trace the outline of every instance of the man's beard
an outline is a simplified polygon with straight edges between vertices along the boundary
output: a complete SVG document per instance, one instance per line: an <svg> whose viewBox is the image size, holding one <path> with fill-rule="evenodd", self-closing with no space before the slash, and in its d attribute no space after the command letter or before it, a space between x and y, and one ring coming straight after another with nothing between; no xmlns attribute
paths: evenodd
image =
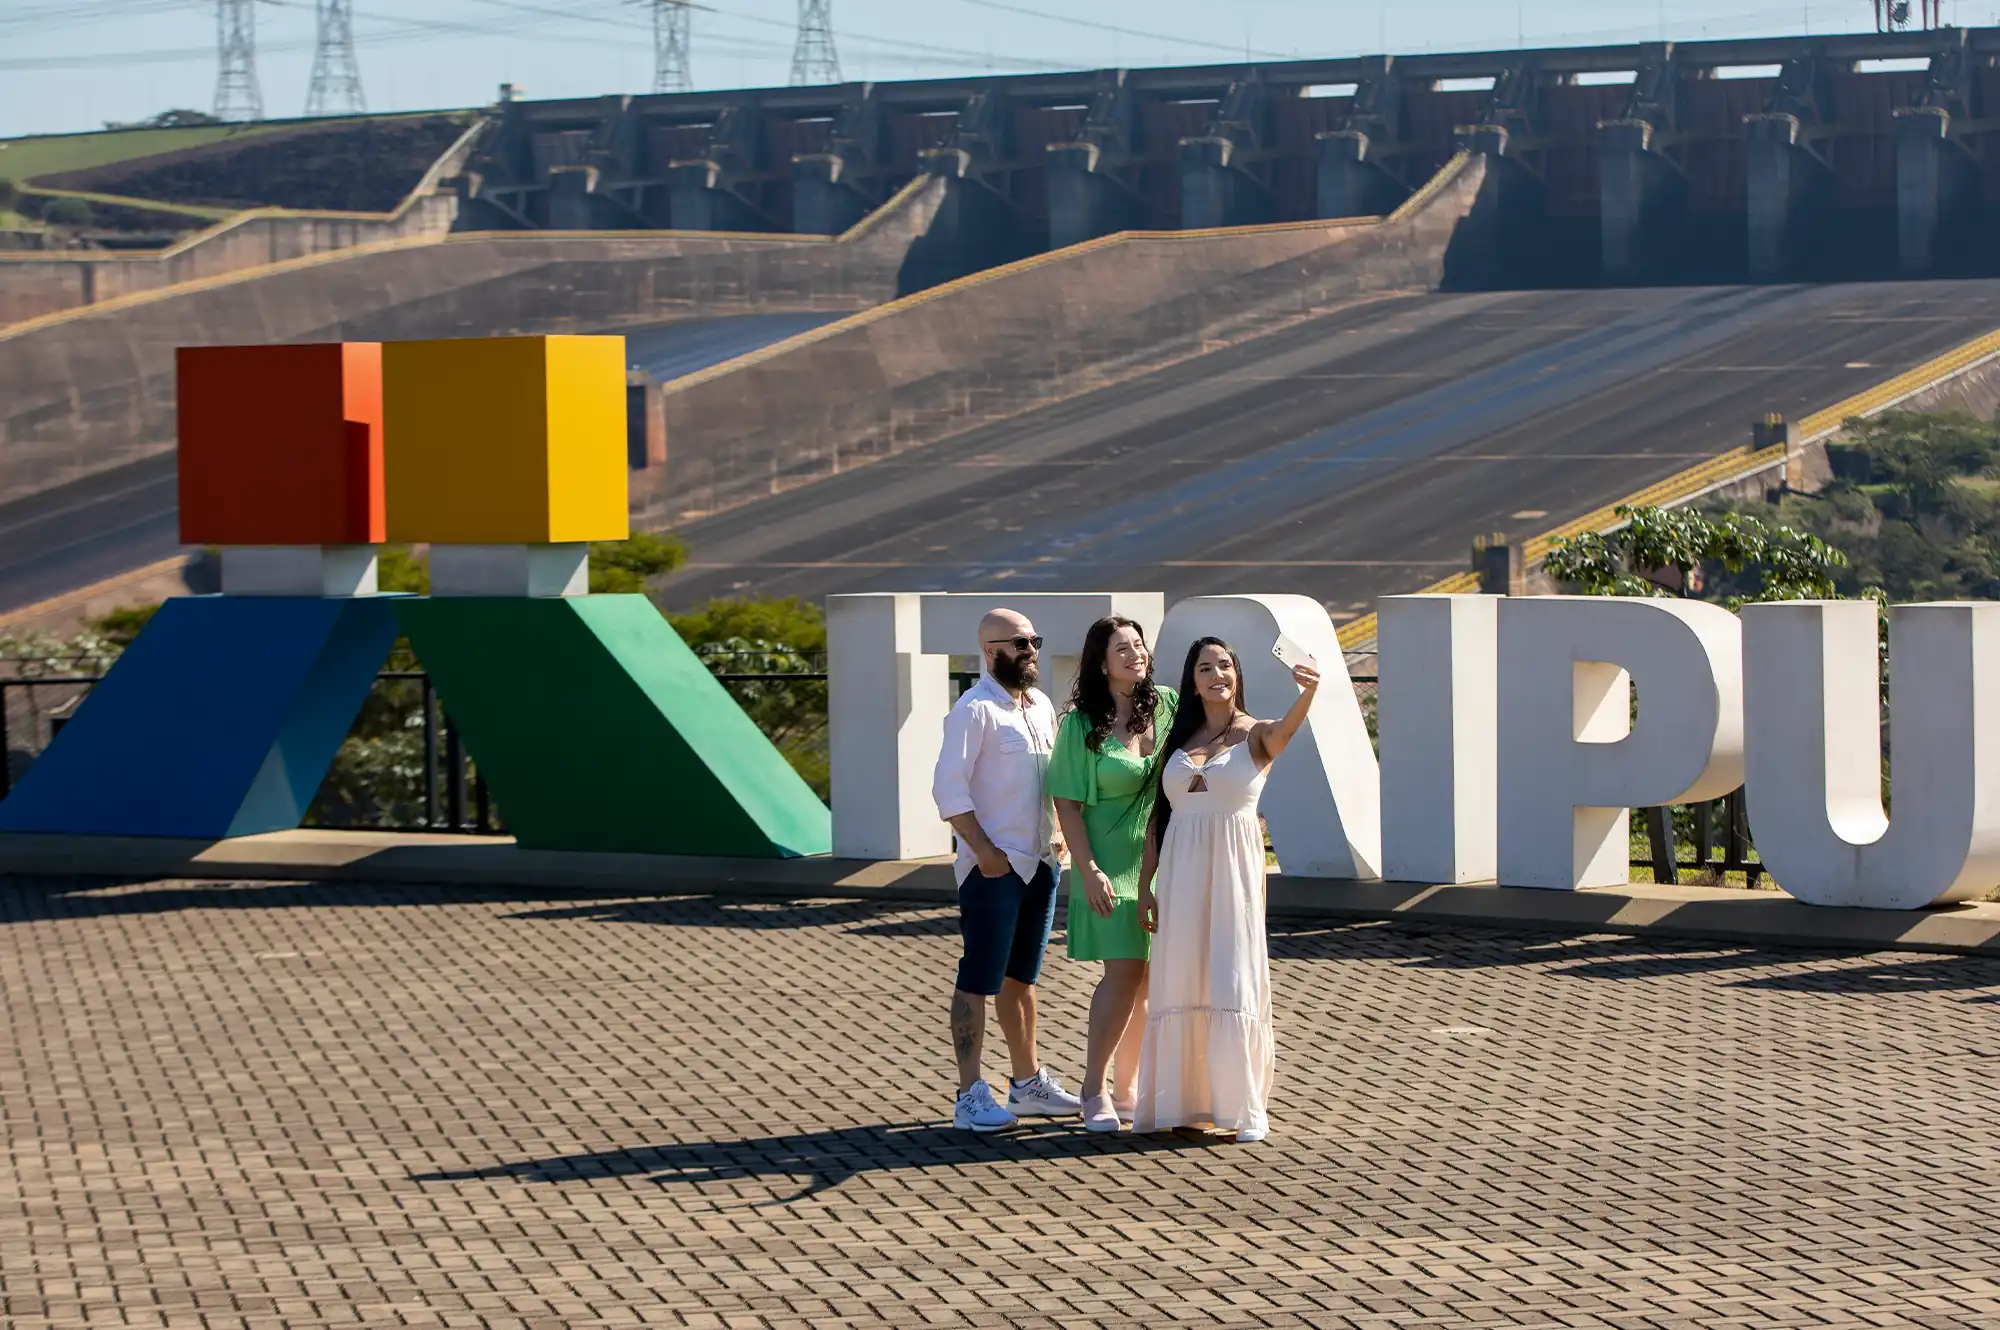
<svg viewBox="0 0 2000 1330"><path fill-rule="evenodd" d="M1023 661L1022 657L996 652L991 669L992 678L1003 687L1011 691L1022 691L1035 685L1039 678L1038 662L1032 659Z"/></svg>

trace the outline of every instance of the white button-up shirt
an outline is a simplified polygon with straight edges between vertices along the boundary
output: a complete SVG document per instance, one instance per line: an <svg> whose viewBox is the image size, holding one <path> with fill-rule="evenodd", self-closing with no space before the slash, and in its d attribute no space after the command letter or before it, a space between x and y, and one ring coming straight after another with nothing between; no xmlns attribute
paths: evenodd
<svg viewBox="0 0 2000 1330"><path fill-rule="evenodd" d="M1019 703L989 676L984 675L960 697L947 719L943 747L935 773L933 792L940 816L947 819L970 811L1024 882L1032 880L1040 864L1060 867L1054 849L1054 810L1044 786L1055 733L1055 711L1047 695L1030 687ZM955 872L961 885L977 868L976 856L960 837Z"/></svg>

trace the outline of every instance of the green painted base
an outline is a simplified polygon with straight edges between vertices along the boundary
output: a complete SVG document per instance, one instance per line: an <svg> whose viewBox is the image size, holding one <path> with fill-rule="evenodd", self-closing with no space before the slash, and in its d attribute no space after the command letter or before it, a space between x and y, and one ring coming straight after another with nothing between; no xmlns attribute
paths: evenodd
<svg viewBox="0 0 2000 1330"><path fill-rule="evenodd" d="M831 851L830 812L643 595L593 595L568 598L455 598L402 600L396 605L403 627L519 843L530 848L745 857L791 857Z"/></svg>

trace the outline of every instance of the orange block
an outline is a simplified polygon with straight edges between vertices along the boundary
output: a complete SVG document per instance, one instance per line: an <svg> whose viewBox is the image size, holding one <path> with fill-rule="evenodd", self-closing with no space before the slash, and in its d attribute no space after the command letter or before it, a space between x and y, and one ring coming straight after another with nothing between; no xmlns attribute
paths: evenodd
<svg viewBox="0 0 2000 1330"><path fill-rule="evenodd" d="M385 540L381 347L379 343L332 343L270 346L180 348L177 353L180 531L183 544L242 545L365 544Z"/></svg>

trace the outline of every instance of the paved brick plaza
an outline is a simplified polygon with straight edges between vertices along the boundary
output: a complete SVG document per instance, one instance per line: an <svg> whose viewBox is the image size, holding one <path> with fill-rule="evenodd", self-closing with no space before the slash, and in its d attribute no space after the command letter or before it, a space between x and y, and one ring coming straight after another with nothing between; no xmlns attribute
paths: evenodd
<svg viewBox="0 0 2000 1330"><path fill-rule="evenodd" d="M0 1323L16 1330L53 1326L1086 1324L1704 1326L2000 1326L1999 962L1916 956L1833 957L1646 941L1274 922L1281 1062L1273 1141L1260 1147L1098 1137L1047 1127L996 1141L945 1131L944 987L955 942L938 910L829 903L784 907L683 900L532 900L423 889L158 884L94 890L14 883L0 889L0 975L9 1034L0 1050ZM1043 1009L1052 1063L1075 1080L1087 970L1053 958Z"/></svg>

